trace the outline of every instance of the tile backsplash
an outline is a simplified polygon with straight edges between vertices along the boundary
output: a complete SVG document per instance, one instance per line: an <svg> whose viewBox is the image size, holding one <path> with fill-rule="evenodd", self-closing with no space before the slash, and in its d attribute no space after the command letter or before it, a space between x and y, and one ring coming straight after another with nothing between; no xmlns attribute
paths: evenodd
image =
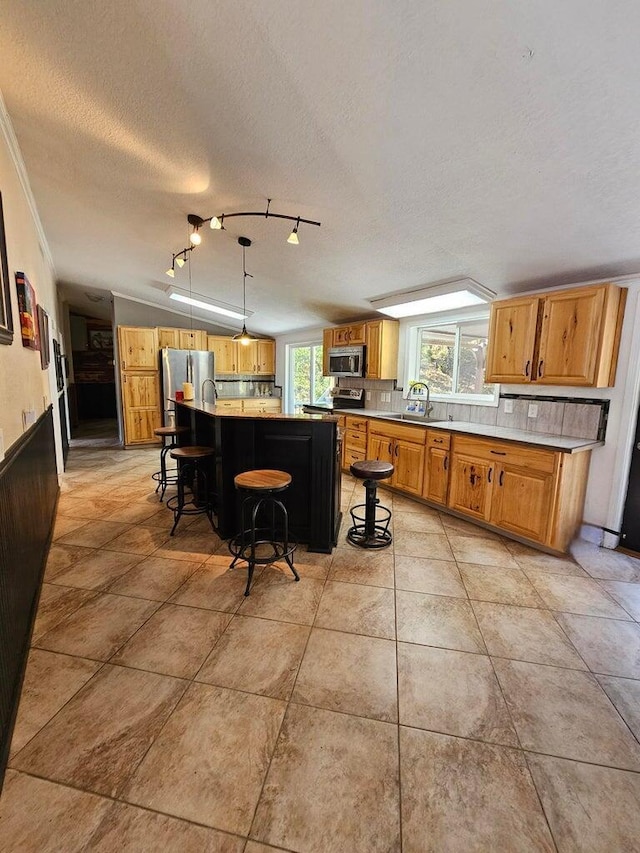
<svg viewBox="0 0 640 853"><path fill-rule="evenodd" d="M534 432L600 440L604 440L609 401L578 398L524 395L513 395L501 396L498 407L470 405L433 401L431 417L436 419L461 421L529 430ZM341 378L339 382L341 387L364 387L371 397L365 401L365 408L386 411L403 412L406 404L402 391L394 390L395 383L391 381ZM528 416L530 403L537 405L537 416L533 418ZM505 412L507 399L512 405L512 413ZM381 400L383 394L390 394L390 402Z"/></svg>

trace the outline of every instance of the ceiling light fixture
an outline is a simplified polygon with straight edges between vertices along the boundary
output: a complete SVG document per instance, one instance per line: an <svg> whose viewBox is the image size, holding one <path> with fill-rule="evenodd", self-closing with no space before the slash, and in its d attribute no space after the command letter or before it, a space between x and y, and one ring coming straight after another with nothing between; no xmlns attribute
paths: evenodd
<svg viewBox="0 0 640 853"><path fill-rule="evenodd" d="M245 254L246 248L251 245L251 239L244 237L239 237L238 242L242 249L243 277L243 312L246 317L246 278L252 276L246 272ZM241 333L234 335L232 339L246 346L257 339L246 330L246 325L243 321L243 325Z"/></svg>
<svg viewBox="0 0 640 853"><path fill-rule="evenodd" d="M298 232L298 227L300 220L299 217L294 227L287 240L288 243L295 245L299 245Z"/></svg>
<svg viewBox="0 0 640 853"><path fill-rule="evenodd" d="M221 302L215 302L199 295L200 294L193 295L170 286L167 290L170 299L210 312L215 313L238 320L244 320L251 316L252 312L243 312L240 308Z"/></svg>
<svg viewBox="0 0 640 853"><path fill-rule="evenodd" d="M379 312L397 319L458 309L489 302L495 297L495 293L472 279L466 278L424 287L413 291L400 292L369 300L373 308Z"/></svg>
<svg viewBox="0 0 640 853"><path fill-rule="evenodd" d="M165 272L169 277L174 278L175 276L175 266L182 268L188 259L187 253L193 250L196 246L190 246L171 256L172 258L171 267Z"/></svg>

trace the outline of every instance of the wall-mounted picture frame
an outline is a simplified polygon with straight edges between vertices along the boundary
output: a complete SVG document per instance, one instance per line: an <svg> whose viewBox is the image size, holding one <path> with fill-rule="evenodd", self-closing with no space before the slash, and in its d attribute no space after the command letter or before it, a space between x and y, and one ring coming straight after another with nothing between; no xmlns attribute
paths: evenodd
<svg viewBox="0 0 640 853"><path fill-rule="evenodd" d="M111 329L106 330L89 330L89 348L92 350L113 350L113 333Z"/></svg>
<svg viewBox="0 0 640 853"><path fill-rule="evenodd" d="M48 368L50 361L49 322L49 318L47 313L39 304L37 307L37 316L40 344L40 353L41 367L44 371Z"/></svg>
<svg viewBox="0 0 640 853"><path fill-rule="evenodd" d="M10 287L6 243L2 202L2 195L0 191L0 344L9 345L13 342L14 331L10 293Z"/></svg>
<svg viewBox="0 0 640 853"><path fill-rule="evenodd" d="M21 333L23 346L35 350L39 350L39 330L37 320L36 309L37 305L35 292L24 272L16 271L15 275L18 300Z"/></svg>

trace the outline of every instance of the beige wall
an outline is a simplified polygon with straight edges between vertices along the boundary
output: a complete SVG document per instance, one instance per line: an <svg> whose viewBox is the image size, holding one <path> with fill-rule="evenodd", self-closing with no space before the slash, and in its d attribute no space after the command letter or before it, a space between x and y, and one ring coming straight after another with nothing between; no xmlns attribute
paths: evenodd
<svg viewBox="0 0 640 853"><path fill-rule="evenodd" d="M56 333L58 326L58 311L53 271L47 259L47 247L42 247L35 221L10 148L11 132L4 122L6 115L0 103L0 187L3 203L14 332L13 345L0 345L0 428L3 432L5 452L23 433L23 411L33 409L39 417L52 400L55 384L52 388L49 371L41 371L39 352L22 347L14 274L16 270L24 271L35 290L37 300L49 314L52 334Z"/></svg>

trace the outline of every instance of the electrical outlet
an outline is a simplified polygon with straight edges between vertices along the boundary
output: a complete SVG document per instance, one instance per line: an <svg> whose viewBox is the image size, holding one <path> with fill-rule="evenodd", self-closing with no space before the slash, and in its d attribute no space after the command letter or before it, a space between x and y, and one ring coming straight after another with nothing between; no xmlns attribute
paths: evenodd
<svg viewBox="0 0 640 853"><path fill-rule="evenodd" d="M366 400L367 402L371 401L371 391L366 391Z"/></svg>
<svg viewBox="0 0 640 853"><path fill-rule="evenodd" d="M505 399L504 402L504 413L507 414L512 414L513 412L513 400L511 399Z"/></svg>
<svg viewBox="0 0 640 853"><path fill-rule="evenodd" d="M22 414L23 422L23 428L25 429L34 424L36 420L36 413L34 409L27 410L23 410Z"/></svg>
<svg viewBox="0 0 640 853"><path fill-rule="evenodd" d="M537 418L538 412L538 405L533 403L530 403L528 409L528 415L527 413L528 418L533 418L531 419Z"/></svg>

